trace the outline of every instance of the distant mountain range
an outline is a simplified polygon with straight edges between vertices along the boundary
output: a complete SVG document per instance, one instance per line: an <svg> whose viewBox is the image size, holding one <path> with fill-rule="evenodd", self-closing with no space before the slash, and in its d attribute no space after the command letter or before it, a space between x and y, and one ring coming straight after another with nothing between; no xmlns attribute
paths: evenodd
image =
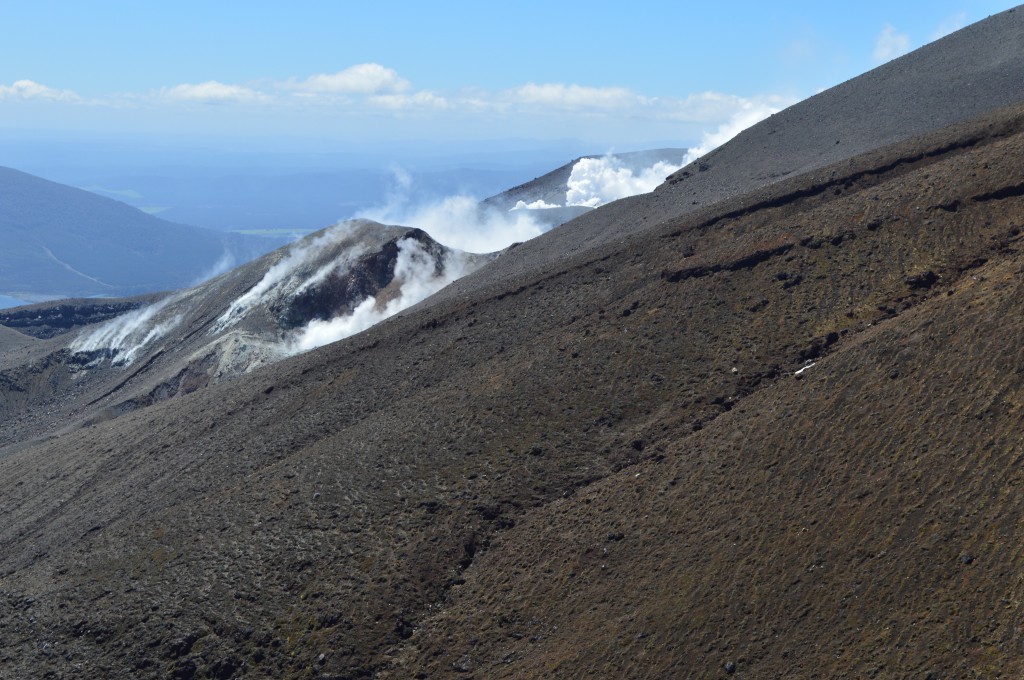
<svg viewBox="0 0 1024 680"><path fill-rule="evenodd" d="M25 300L98 295L119 296L181 288L235 264L239 264L280 245L282 241L220 233L201 228L168 222L144 213L123 203L7 168L0 168L0 293Z"/></svg>

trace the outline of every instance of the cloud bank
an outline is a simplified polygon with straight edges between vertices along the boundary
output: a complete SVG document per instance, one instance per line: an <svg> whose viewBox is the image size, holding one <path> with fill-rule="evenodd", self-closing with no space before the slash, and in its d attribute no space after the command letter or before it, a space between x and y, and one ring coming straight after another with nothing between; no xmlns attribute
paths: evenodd
<svg viewBox="0 0 1024 680"><path fill-rule="evenodd" d="M121 120L135 127L148 116L161 120L191 127L202 123L232 131L265 131L270 124L276 132L294 133L297 128L314 125L343 136L361 129L386 130L389 125L401 124L402 134L411 134L408 121L415 119L417 125L456 129L463 138L502 130L506 134L537 134L526 131L542 129L560 134L621 141L621 133L609 133L612 128L671 138L690 138L705 126L721 124L747 105L793 101L771 96L747 98L716 92L691 93L680 97L651 97L622 86L598 87L562 82L529 82L502 90L490 91L469 86L457 91L439 92L418 87L392 68L377 62L355 64L337 71L280 79L266 78L245 82L224 82L215 78L199 82L172 83L148 92L127 92L84 98L73 91L59 89L30 80L19 80L11 84L0 84L0 100L15 102L58 102L95 105L131 111L130 118ZM111 124L110 119L93 117Z"/></svg>
<svg viewBox="0 0 1024 680"><path fill-rule="evenodd" d="M628 89L619 87L606 87L600 88L554 83L540 84L528 83L505 93L509 100L522 104L543 106L569 110L626 108L643 102L643 98L639 97Z"/></svg>

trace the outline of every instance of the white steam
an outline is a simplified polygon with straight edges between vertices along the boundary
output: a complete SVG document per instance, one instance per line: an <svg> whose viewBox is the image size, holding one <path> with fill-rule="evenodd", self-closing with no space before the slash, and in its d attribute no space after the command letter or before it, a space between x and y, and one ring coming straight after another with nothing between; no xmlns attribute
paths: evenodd
<svg viewBox="0 0 1024 680"><path fill-rule="evenodd" d="M453 252L447 254L443 262L441 274L437 274L434 257L415 239L405 238L398 242L398 253L393 274L399 289L398 295L383 304L372 296L366 298L354 308L351 314L328 320L313 319L303 328L295 332L286 343L286 353L291 354L303 352L354 335L423 300L468 272L468 264L461 253Z"/></svg>
<svg viewBox="0 0 1024 680"><path fill-rule="evenodd" d="M327 320L316 319L293 331L245 329L228 331L258 308L265 308L315 287L336 272L344 274L370 247L354 239L336 257L322 257L356 232L358 221L340 223L314 239L293 245L250 289L233 301L212 326L211 333L217 335L225 370L247 370L284 356L300 353L354 335L421 301L476 268L486 261L469 253L491 253L538 236L550 227L536 219L545 210L570 206L594 207L625 197L652 191L668 176L778 110L763 104L750 103L715 131L705 134L700 145L687 149L677 164L664 158L650 165L632 164L620 157L584 158L575 164L567 181L565 206L554 205L539 198L532 201L520 200L509 210L483 205L471 196L453 196L423 205L410 206L411 176L396 168L396 187L387 206L364 212L358 217L424 229L439 243L458 250L445 253L441 262L413 237L400 239L391 285L356 304L348 314ZM114 364L130 365L151 345L182 322L177 303L194 292L190 290L118 317L75 339L70 348L75 352L112 351ZM227 253L208 275L214 276L234 263Z"/></svg>
<svg viewBox="0 0 1024 680"><path fill-rule="evenodd" d="M663 159L646 166L634 165L614 155L597 158L583 158L573 166L565 188L565 205L549 203L541 198L532 201L520 200L508 211L479 204L478 199L463 195L453 196L418 205L410 205L412 177L399 167L392 167L395 183L385 206L362 211L357 217L423 229L439 242L450 247L474 253L496 252L514 243L529 240L552 228L530 212L563 207L595 207L623 198L652 191L665 181L668 176L729 140L742 131L779 110L768 104L748 100L732 117L712 132L705 133L699 145L688 149L677 161Z"/></svg>
<svg viewBox="0 0 1024 680"><path fill-rule="evenodd" d="M670 175L730 140L742 131L768 117L780 109L765 104L749 102L713 132L705 133L700 145L688 149L677 164L661 160L648 167L632 167L617 156L610 155L600 158L583 158L574 165L567 184L566 205L575 206L596 207L615 200L653 191Z"/></svg>
<svg viewBox="0 0 1024 680"><path fill-rule="evenodd" d="M649 167L636 169L629 167L618 157L610 155L600 158L583 158L574 165L567 183L566 202L567 206L583 206L593 208L618 199L652 191L664 181L666 177L682 167L685 162L675 165L661 160Z"/></svg>
<svg viewBox="0 0 1024 680"><path fill-rule="evenodd" d="M114 354L113 364L118 365L131 365L149 344L165 335L182 321L182 315L161 315L162 311L183 296L178 295L168 297L144 308L138 309L119 316L105 323L90 332L79 335L69 346L74 353L108 350Z"/></svg>
<svg viewBox="0 0 1024 680"><path fill-rule="evenodd" d="M230 329L258 311L271 308L320 285L335 272L344 275L370 249L365 232L360 236L359 229L367 230L368 226L355 221L336 225L319 237L293 246L257 283L230 304L211 329L211 333L220 337L211 344L217 348L225 371L246 370L280 358L304 352L358 333L417 303L486 262L488 258L483 258L460 251L446 251L439 258L415 238L405 237L397 241L397 253L390 283L373 295L350 301L349 312L328 320L314 319L299 328L288 331L253 328L251 323L240 329ZM260 319L256 325L265 324L269 319ZM348 236L358 236L362 241L355 238L345 241Z"/></svg>
<svg viewBox="0 0 1024 680"><path fill-rule="evenodd" d="M777 107L762 103L746 101L739 110L713 132L703 134L702 142L699 146L688 149L684 161L684 165L690 163L729 141L738 134L781 110Z"/></svg>
<svg viewBox="0 0 1024 680"><path fill-rule="evenodd" d="M307 242L293 245L285 256L268 270L259 282L243 295L231 303L227 310L219 317L211 329L211 333L218 333L233 325L245 317L249 310L271 295L282 297L286 293L299 292L318 282L335 270L347 267L352 261L363 253L363 249L355 246L346 251L344 257L321 268L310 277L304 276L300 270L322 250L329 247L351 233L352 227L350 223L339 223L320 236Z"/></svg>
<svg viewBox="0 0 1024 680"><path fill-rule="evenodd" d="M226 272L235 267L237 263L235 256L230 252L226 250L221 256L212 266L193 281L190 286L194 287Z"/></svg>
<svg viewBox="0 0 1024 680"><path fill-rule="evenodd" d="M517 201L516 205L509 210L525 210L552 209L562 207L562 206L545 202L543 199L539 199L528 204L522 200Z"/></svg>
<svg viewBox="0 0 1024 680"><path fill-rule="evenodd" d="M513 212L480 205L477 199L467 196L452 196L432 203L410 207L402 200L393 201L387 206L362 212L357 216L381 222L416 227L424 230L435 240L446 246L473 253L486 253L498 251L514 243L528 240L542 234L547 228L526 211Z"/></svg>

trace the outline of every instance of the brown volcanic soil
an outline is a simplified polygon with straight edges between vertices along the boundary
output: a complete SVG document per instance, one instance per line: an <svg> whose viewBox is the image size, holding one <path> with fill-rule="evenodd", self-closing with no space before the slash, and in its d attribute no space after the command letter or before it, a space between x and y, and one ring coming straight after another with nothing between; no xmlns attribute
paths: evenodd
<svg viewBox="0 0 1024 680"><path fill-rule="evenodd" d="M682 363L706 342L719 385L737 385L752 372L761 379L766 359L752 348L789 331L839 334L827 356L797 378L791 366L747 398L725 397L729 410L692 435L679 426L644 433L643 461L527 516L495 541L452 590L450 603L422 624L392 677L720 677L733 673L755 677L1017 677L1023 669L1019 575L1024 567L1020 549L1020 398L1024 326L1018 321L1024 260L1016 246L1022 226L1021 136L919 166L816 206L812 198L742 216L729 226L741 239L748 225L766 240L780 227L778 239L754 251L768 255L711 258L697 245L688 266L663 270L662 280L700 283L678 294L691 300L685 312L671 315L691 342L677 356ZM650 408L686 412L685 388ZM998 167L1008 173L989 191L974 183ZM687 332L702 306L722 312L718 326L703 319ZM685 239L703 226L683 223L674 238Z"/></svg>
<svg viewBox="0 0 1024 680"><path fill-rule="evenodd" d="M1021 672L1019 515L1016 498L1020 325L1016 320L1024 198L1024 112L1019 108L868 154L591 249L550 271L510 278L502 291L465 285L356 337L237 379L21 448L0 459L0 676L23 677L628 677L689 676L750 675L1016 675ZM793 374L808 359L820 361L797 379Z"/></svg>
<svg viewBox="0 0 1024 680"><path fill-rule="evenodd" d="M1024 670L1021 599L1022 453L1020 438L1024 325L1019 314L1024 258L1015 255L954 284L949 297L936 298L837 347L798 381L790 375L745 400L692 437L668 437L659 443L658 455L535 513L496 540L453 591L452 604L424 623L396 677L445 677L472 670L476 677L725 677L730 663L738 677L1019 677Z"/></svg>

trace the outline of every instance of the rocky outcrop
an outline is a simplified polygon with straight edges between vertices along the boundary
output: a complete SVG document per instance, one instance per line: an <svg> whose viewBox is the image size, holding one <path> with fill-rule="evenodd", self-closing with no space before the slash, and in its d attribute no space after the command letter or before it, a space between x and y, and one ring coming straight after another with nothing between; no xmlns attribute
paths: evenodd
<svg viewBox="0 0 1024 680"><path fill-rule="evenodd" d="M39 338L50 338L84 326L105 322L127 312L154 302L160 296L150 295L133 298L72 299L49 303L39 303L0 311L0 325L14 329L24 334Z"/></svg>
<svg viewBox="0 0 1024 680"><path fill-rule="evenodd" d="M376 298L393 284L399 253L399 240L411 239L419 243L433 263L433 275L438 278L444 274L445 259L449 251L431 238L421 229L409 229L401 235L389 239L365 254L356 257L350 266L333 269L322 279L302 288L293 295L275 301L269 305L281 329L289 330L305 326L314 320L324 321L352 313L356 306L369 297ZM385 294L381 301L386 303L389 295ZM397 291L389 290L392 295Z"/></svg>

